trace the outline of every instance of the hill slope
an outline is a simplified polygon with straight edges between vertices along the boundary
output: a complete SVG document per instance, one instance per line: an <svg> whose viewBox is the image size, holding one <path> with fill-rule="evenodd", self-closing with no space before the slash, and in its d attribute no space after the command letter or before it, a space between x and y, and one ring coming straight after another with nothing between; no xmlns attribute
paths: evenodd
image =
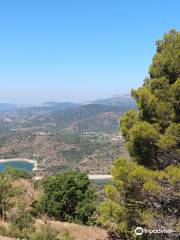
<svg viewBox="0 0 180 240"><path fill-rule="evenodd" d="M24 158L37 159L41 167L45 168L47 172L53 172L65 168L73 167L94 174L106 174L111 163L119 154L127 154L123 146L123 140L118 134L119 119L123 112L127 110L128 106L125 105L122 107L98 104L86 104L78 106L76 104L66 103L58 105L57 103L46 103L46 106L22 108L20 108L0 114L0 121L1 125L0 130L0 158ZM61 106L61 110L57 110L57 105ZM69 109L62 109L65 107Z"/></svg>

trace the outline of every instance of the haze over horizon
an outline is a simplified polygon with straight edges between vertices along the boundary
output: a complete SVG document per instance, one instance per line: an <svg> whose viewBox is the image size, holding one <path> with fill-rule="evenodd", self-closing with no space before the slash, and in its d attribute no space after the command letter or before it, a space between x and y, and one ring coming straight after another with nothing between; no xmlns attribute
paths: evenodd
<svg viewBox="0 0 180 240"><path fill-rule="evenodd" d="M179 29L180 25L179 11L180 7L180 1L174 0L173 4L168 1L161 0L157 1L153 0L148 2L142 0L134 1L114 1L98 0L85 1L81 0L71 1L58 1L40 0L38 1L8 0L0 3L0 50L1 54L0 61L0 102L27 103L36 104L48 101L55 101L62 102L66 101L81 102L97 99L107 98L116 95L129 93L132 88L137 88L142 85L144 79L147 75L149 66L155 50L155 41L163 37L164 32L168 32L172 28Z"/></svg>
<svg viewBox="0 0 180 240"><path fill-rule="evenodd" d="M129 93L124 93L122 94L116 94L114 95L101 98L92 98L94 97L87 99L89 100L80 101L76 101L72 99L70 100L56 100L48 99L47 101L33 102L34 101L28 102L8 101L1 101L0 99L0 104L12 104L22 106L37 106L48 103L67 103L84 104L93 103L95 101L102 100L106 100L116 98L121 98L125 99L127 97L131 97L131 94Z"/></svg>

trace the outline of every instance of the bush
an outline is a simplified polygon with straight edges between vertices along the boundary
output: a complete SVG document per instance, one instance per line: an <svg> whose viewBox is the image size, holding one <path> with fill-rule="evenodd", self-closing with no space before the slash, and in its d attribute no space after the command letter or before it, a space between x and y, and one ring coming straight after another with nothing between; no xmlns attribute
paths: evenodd
<svg viewBox="0 0 180 240"><path fill-rule="evenodd" d="M58 231L57 231L53 228L52 228L50 224L44 224L46 225L42 225L40 229L41 230L38 230L29 236L29 239L32 240L56 240L60 239L58 237Z"/></svg>
<svg viewBox="0 0 180 240"><path fill-rule="evenodd" d="M62 233L62 234L60 233L54 228L49 224L45 224L41 226L39 230L37 230L32 234L30 235L28 239L31 240L73 240L75 239L71 237L69 233L69 232Z"/></svg>
<svg viewBox="0 0 180 240"><path fill-rule="evenodd" d="M64 221L85 223L87 224L91 217L95 209L95 205L96 195L95 189L91 185L91 183L88 177L85 173L81 173L74 171L66 171L53 176L46 177L43 182L43 193L41 197L37 201L33 202L34 214L38 215L39 214L46 214L50 217L54 217L58 220Z"/></svg>
<svg viewBox="0 0 180 240"><path fill-rule="evenodd" d="M22 178L25 179L32 179L32 173L23 169L21 169L9 166L5 169L5 175L6 175L10 177L15 180L18 179Z"/></svg>
<svg viewBox="0 0 180 240"><path fill-rule="evenodd" d="M157 229L160 225L162 229L172 229L178 232L178 204L179 198L178 194L180 174L180 167L171 165L162 171L156 170L156 171L148 169L124 158L118 158L114 163L112 170L113 180L113 185L107 186L105 190L106 192L107 200L101 203L98 209L99 216L98 221L102 226L107 228L110 232L110 233L121 237L116 239L137 239L134 235L134 231L137 226L141 226L148 229ZM161 237L165 237L160 235L158 239L166 239Z"/></svg>

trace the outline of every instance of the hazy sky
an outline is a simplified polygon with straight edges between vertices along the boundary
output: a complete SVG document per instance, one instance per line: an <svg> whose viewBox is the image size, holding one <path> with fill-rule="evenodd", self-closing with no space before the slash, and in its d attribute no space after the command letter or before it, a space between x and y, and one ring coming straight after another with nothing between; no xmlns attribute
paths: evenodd
<svg viewBox="0 0 180 240"><path fill-rule="evenodd" d="M180 0L80 0L5 0L0 2L0 102L28 102L32 103L46 101L82 101L92 99L108 97L115 94L126 93L130 92L130 88L136 88L141 85L145 76L147 76L148 68L155 50L155 41L171 28L180 29Z"/></svg>

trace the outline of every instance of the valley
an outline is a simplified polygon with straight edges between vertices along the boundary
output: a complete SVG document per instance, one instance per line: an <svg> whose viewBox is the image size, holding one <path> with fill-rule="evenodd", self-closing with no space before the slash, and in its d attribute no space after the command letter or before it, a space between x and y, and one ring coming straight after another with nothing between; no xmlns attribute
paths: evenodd
<svg viewBox="0 0 180 240"><path fill-rule="evenodd" d="M46 103L41 106L31 107L12 107L0 106L0 134L0 159L16 159L21 158L37 160L39 168L38 175L47 174L51 174L61 170L71 168L86 172L90 174L109 174L109 168L113 160L120 155L127 155L124 145L123 139L118 132L119 119L123 112L131 107L135 109L135 104L130 100L126 96L125 100L117 98L96 101L99 103L74 104L72 103Z"/></svg>

